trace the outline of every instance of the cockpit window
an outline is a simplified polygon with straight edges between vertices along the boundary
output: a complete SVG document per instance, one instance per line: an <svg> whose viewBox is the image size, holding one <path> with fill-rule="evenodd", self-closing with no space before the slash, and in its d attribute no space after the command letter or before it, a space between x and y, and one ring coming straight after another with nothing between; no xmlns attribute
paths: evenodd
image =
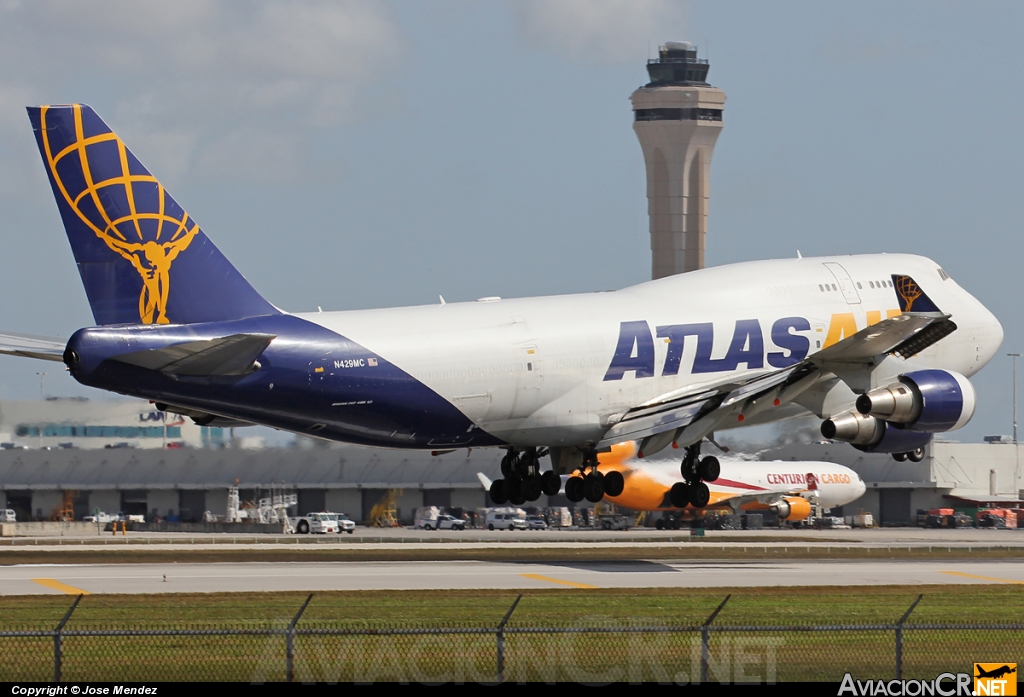
<svg viewBox="0 0 1024 697"><path fill-rule="evenodd" d="M937 270L939 275L941 279L945 281L950 279L950 277L947 272L945 272L943 268L938 268Z"/></svg>

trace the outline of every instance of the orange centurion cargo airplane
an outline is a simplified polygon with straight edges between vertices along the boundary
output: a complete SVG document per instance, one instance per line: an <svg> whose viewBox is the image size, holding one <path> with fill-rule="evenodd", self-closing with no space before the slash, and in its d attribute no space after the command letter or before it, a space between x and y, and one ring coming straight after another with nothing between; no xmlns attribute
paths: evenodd
<svg viewBox="0 0 1024 697"><path fill-rule="evenodd" d="M865 485L855 471L834 463L814 461L748 461L722 458L719 478L709 482L710 500L706 508L731 508L733 512L766 510L789 522L797 522L810 516L815 502L825 510L854 501L864 493ZM636 511L678 510L690 507L685 496L685 485L676 460L649 460L636 458L636 446L632 441L613 445L611 452L599 454L600 472L620 471L625 481L621 495L615 497L605 496L605 500Z"/></svg>

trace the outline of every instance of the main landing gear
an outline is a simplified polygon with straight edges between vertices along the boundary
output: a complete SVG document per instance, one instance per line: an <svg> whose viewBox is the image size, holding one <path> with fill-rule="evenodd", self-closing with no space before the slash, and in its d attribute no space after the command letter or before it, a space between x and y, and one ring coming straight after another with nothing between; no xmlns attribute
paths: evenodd
<svg viewBox="0 0 1024 697"><path fill-rule="evenodd" d="M720 474L720 464L717 458L712 456L700 457L701 442L687 446L681 465L681 473L685 481L674 484L669 491L669 497L672 505L678 508L685 508L688 504L696 508L702 508L708 505L710 498L710 490L704 482L717 480Z"/></svg>
<svg viewBox="0 0 1024 697"><path fill-rule="evenodd" d="M578 471L580 476L570 476L567 480L565 486L565 496L570 502L578 503L585 499L592 503L600 502L605 495L614 497L622 494L624 487L624 478L621 472L613 471L603 474L598 471L598 459L596 451L591 449L585 452L583 462Z"/></svg>
<svg viewBox="0 0 1024 697"><path fill-rule="evenodd" d="M540 452L535 448L529 448L521 452L509 450L501 461L501 471L504 478L493 481L490 488L490 497L493 503L500 505L508 502L518 506L528 502L536 501L543 495L556 495L561 488L561 478L553 471L540 472L540 459L547 452Z"/></svg>
<svg viewBox="0 0 1024 697"><path fill-rule="evenodd" d="M914 450L906 452L892 453L893 459L899 462L902 462L908 460L912 462L921 462L925 456L925 449L921 447Z"/></svg>
<svg viewBox="0 0 1024 697"><path fill-rule="evenodd" d="M542 495L553 496L562 490L562 478L556 471L540 472L539 459L548 453L533 448L521 451L509 450L501 461L502 478L492 482L489 493L493 503L500 505L507 502L516 505L538 500ZM613 471L603 474L598 471L598 460L596 450L585 450L582 464L566 481L564 494L573 504L585 500L594 503L601 501L605 496L618 496L622 494L625 482L621 472Z"/></svg>

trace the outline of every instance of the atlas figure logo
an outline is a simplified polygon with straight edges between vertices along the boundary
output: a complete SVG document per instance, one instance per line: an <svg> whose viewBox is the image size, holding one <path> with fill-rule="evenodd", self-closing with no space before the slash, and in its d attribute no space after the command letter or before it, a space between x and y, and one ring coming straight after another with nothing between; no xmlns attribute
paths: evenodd
<svg viewBox="0 0 1024 697"><path fill-rule="evenodd" d="M74 133L61 133L67 144L57 152L53 151L51 133L56 127L47 127L47 107L42 107L40 116L43 153L55 186L77 216L105 245L132 265L141 277L142 286L139 298L139 319L144 324L170 324L167 307L170 290L170 273L173 262L192 242L200 228L168 195L158 181L135 160L122 141L111 131L87 135L83 123L81 105L74 108Z"/></svg>

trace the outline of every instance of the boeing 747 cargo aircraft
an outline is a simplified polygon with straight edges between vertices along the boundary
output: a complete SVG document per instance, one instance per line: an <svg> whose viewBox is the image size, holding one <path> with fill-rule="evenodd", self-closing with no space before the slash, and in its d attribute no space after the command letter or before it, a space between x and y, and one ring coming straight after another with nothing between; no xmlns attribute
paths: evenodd
<svg viewBox="0 0 1024 697"><path fill-rule="evenodd" d="M64 342L6 334L0 341L2 352L63 362L81 384L153 401L162 409L191 417L201 424L262 424L303 434L373 446L438 450L504 447L503 478L493 483L495 497L521 503L561 487L560 473L584 474L581 496L593 501L622 493L622 474L600 472L597 454L617 442L635 439L646 457L673 443L684 452L680 466L689 502L698 508L707 504L720 468L715 457L701 457L701 444L714 430L756 424L808 413L821 417L823 434L866 451L918 458L932 434L960 428L972 417L976 395L968 379L994 356L1003 338L998 320L933 261L921 256L890 254L758 261L707 269L608 292L359 311L292 313L281 310L258 293L109 127L86 105L29 107L30 121L95 319ZM552 469L541 472L543 456L550 454Z"/></svg>

